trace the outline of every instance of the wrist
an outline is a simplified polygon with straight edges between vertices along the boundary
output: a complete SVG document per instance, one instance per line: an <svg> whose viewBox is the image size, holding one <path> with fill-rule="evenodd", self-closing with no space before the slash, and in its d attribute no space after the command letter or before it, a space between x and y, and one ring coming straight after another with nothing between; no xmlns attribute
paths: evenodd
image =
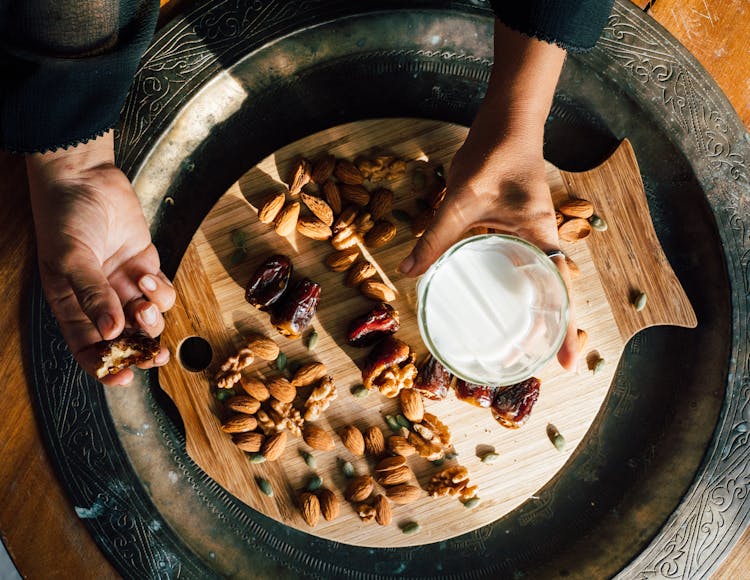
<svg viewBox="0 0 750 580"><path fill-rule="evenodd" d="M25 159L30 182L34 180L53 181L75 179L90 170L100 167L114 164L114 146L113 131L110 130L102 136L66 149L59 149L53 152L28 154Z"/></svg>

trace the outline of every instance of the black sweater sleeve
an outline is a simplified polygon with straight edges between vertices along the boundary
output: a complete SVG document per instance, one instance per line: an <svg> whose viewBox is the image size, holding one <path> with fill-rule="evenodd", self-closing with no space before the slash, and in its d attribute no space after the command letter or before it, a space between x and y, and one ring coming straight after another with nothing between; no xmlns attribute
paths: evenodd
<svg viewBox="0 0 750 580"><path fill-rule="evenodd" d="M613 0L526 0L520 1L500 0L489 0L498 19L510 28L550 43L554 43L571 52L577 52L587 50L593 47L598 39L612 9Z"/></svg>
<svg viewBox="0 0 750 580"><path fill-rule="evenodd" d="M0 148L18 152L48 151L86 141L102 134L116 124L140 58L151 40L158 14L159 2L155 0L101 0L94 2L83 0L0 0Z"/></svg>

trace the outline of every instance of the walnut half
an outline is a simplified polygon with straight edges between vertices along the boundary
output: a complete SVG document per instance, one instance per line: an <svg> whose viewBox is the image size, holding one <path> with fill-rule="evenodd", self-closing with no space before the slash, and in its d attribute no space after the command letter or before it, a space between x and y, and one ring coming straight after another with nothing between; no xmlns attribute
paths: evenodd
<svg viewBox="0 0 750 580"><path fill-rule="evenodd" d="M415 356L410 347L402 341L393 337L388 337L381 342L372 350L362 371L363 384L369 390L377 387L383 395L390 398L396 397L402 388L411 388L417 375L417 370L414 364Z"/></svg>
<svg viewBox="0 0 750 580"><path fill-rule="evenodd" d="M466 501L476 496L478 487L469 485L469 476L467 468L460 465L456 465L444 469L432 477L424 489L433 497L456 496L462 501Z"/></svg>

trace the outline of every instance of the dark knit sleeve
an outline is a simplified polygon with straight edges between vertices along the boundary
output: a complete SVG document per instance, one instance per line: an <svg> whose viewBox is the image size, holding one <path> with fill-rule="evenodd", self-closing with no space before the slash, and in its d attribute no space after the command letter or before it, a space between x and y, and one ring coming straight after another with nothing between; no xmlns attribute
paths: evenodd
<svg viewBox="0 0 750 580"><path fill-rule="evenodd" d="M83 0L0 0L0 148L16 152L43 152L84 142L101 135L116 124L139 61L152 38L160 3L155 0L100 0L95 2Z"/></svg>
<svg viewBox="0 0 750 580"><path fill-rule="evenodd" d="M550 43L554 43L569 51L575 52L587 50L593 47L598 39L612 9L613 0L527 0L512 2L505 0L489 0L498 19L510 28Z"/></svg>

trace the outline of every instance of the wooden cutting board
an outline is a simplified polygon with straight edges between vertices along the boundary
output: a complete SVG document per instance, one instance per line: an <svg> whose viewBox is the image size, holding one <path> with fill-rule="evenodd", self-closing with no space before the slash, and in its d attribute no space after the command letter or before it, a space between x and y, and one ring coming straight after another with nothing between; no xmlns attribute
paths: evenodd
<svg viewBox="0 0 750 580"><path fill-rule="evenodd" d="M479 486L480 505L467 510L457 499L424 497L407 506L392 505L394 517L391 526L363 523L342 496L347 481L337 465L338 457L352 462L359 474L372 472L369 459L353 457L336 436L336 450L328 452L313 451L318 463L315 472L306 465L300 453L311 449L300 439L291 436L281 460L253 465L219 427L225 413L213 394L211 379L222 362L235 352L245 333L255 331L273 338L293 364L321 360L335 378L339 396L317 423L333 433L349 423L363 429L376 424L390 435L383 416L398 413L397 402L375 393L364 399L353 398L349 389L361 383L360 364L369 350L348 347L343 340L349 319L368 310L372 303L343 284L344 274L330 272L322 263L331 248L328 242L310 240L295 233L284 239L257 219L258 206L270 193L283 189L299 157L314 159L326 152L351 160L375 150L446 167L466 136L467 128L440 122L410 119L362 121L325 130L281 149L250 170L224 194L203 221L184 256L174 281L179 300L167 316L162 342L175 354L186 337L201 336L213 346L213 363L203 372L189 372L176 357L158 372L161 386L174 401L185 424L188 455L212 478L247 505L282 523L328 539L360 546L393 547L424 544L450 538L491 523L529 499L559 471L582 441L602 405L626 342L641 329L655 325L696 326L696 317L655 236L632 146L626 140L602 166L584 173L565 173L548 164L547 178L556 201L572 196L590 200L610 227L604 232L594 232L586 241L562 246L582 272L573 283L573 300L579 326L590 334L577 372L565 372L553 361L537 375L542 379L541 395L526 426L512 431L498 425L487 410L473 407L450 396L442 402L426 402L426 408L450 425L458 456L442 467L457 463L468 467L472 483ZM322 285L322 296L314 326L320 337L313 353L299 340L288 340L274 331L267 316L244 302L244 286L257 265L273 252L291 256L297 276L308 276ZM401 314L402 327L396 336L410 344L420 355L426 352L419 336L415 316L415 281L397 274L396 267L415 243L407 225L399 222L397 238L371 254L401 294L393 304ZM341 516L311 529L305 524L297 508L298 494L316 472L341 502ZM395 194L395 207L415 213L410 175L391 184ZM422 486L440 468L417 456L408 460ZM246 259L232 263L234 230L243 230L248 240ZM568 442L563 453L556 450L545 432L552 422ZM251 372L269 379L278 374L273 364L261 362L251 367ZM637 313L630 303L636 290L648 294L647 308ZM587 359L597 353L607 362L597 375L588 370ZM275 488L273 498L262 494L255 478L267 478ZM420 533L403 535L397 527L411 521L420 523ZM492 449L501 456L495 464L482 463L478 455Z"/></svg>

